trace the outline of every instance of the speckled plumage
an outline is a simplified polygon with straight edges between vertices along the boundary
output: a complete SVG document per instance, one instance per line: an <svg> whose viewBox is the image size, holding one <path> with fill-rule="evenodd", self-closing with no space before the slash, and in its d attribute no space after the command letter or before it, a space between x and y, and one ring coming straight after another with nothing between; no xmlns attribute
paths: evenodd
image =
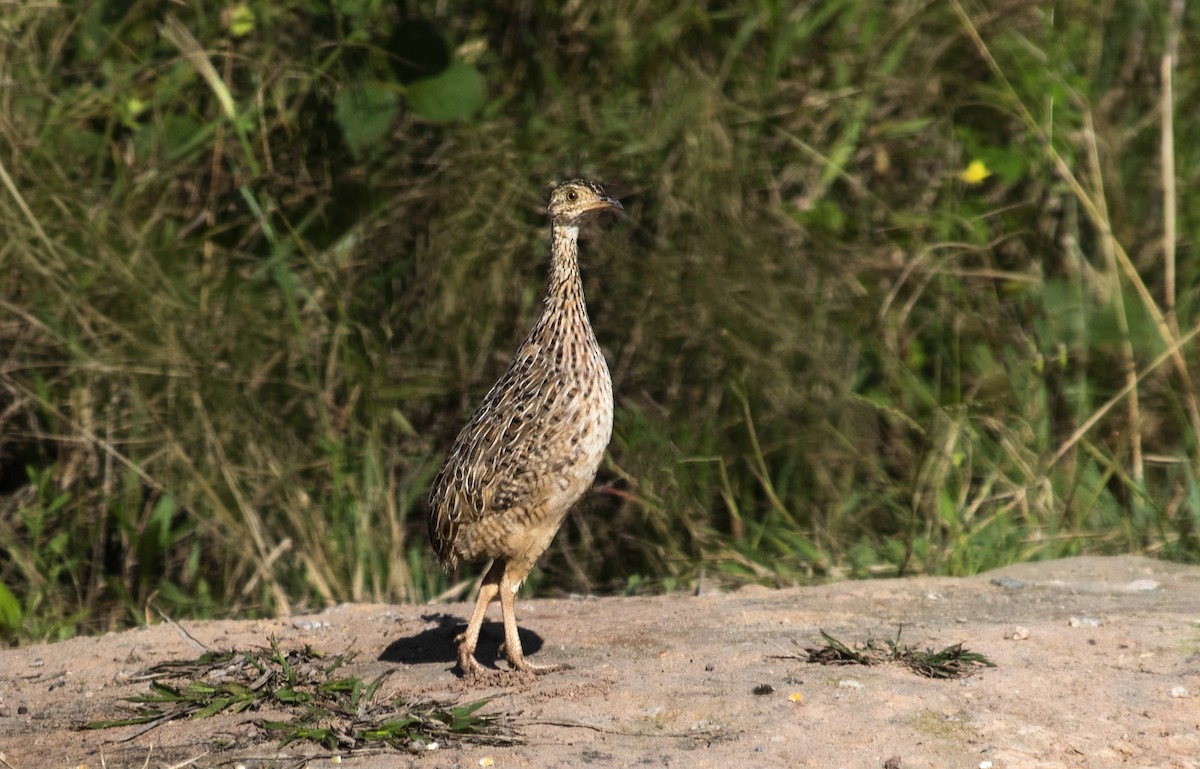
<svg viewBox="0 0 1200 769"><path fill-rule="evenodd" d="M613 409L611 377L587 315L578 263L578 225L585 217L603 210L621 210L621 205L594 182L573 179L554 189L547 209L551 222L550 274L543 310L509 366L456 439L432 487L429 503L429 536L441 563L451 569L461 561L494 560L483 581L472 618L459 642L459 664L464 675L475 678L485 672L473 655L486 608L493 598L499 597L505 619L505 650L511 668L525 672L545 672L525 661L517 634L513 604L516 591L550 543L569 510L590 487L611 436Z"/></svg>

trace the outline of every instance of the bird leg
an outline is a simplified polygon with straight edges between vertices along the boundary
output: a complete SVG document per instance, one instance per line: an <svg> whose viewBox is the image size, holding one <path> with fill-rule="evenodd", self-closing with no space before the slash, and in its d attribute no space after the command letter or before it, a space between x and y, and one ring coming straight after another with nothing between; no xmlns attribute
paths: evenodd
<svg viewBox="0 0 1200 769"><path fill-rule="evenodd" d="M532 664L525 660L519 636L515 613L515 597L521 581L514 581L506 574L501 577L499 584L499 597L502 609L505 634L504 650L510 669L524 673L541 674L571 669L569 665L563 664L541 665Z"/></svg>
<svg viewBox="0 0 1200 769"><path fill-rule="evenodd" d="M500 590L505 563L500 559L495 559L483 578L474 610L466 630L455 639L459 642L458 653L458 663L461 672L466 679L474 679L484 675L487 671L477 660L474 655L487 608Z"/></svg>

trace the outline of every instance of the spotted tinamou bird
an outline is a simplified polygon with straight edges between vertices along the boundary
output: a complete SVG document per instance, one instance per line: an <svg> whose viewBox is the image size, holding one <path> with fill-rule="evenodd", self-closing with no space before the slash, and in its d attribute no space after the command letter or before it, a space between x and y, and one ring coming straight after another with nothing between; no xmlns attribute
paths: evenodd
<svg viewBox="0 0 1200 769"><path fill-rule="evenodd" d="M613 403L611 376L587 315L578 261L579 225L587 218L603 211L623 210L622 205L596 183L576 178L554 188L547 209L551 225L551 248L548 286L542 313L517 351L511 363L458 436L431 487L428 521L431 541L441 563L449 569L460 563L492 559L466 631L458 637L458 665L465 678L475 679L488 674L474 656L486 610L493 599L499 597L504 621L504 650L511 670L539 674L569 667L534 665L525 660L518 633L514 607L516 592L552 540L570 509L591 486L612 433Z"/></svg>

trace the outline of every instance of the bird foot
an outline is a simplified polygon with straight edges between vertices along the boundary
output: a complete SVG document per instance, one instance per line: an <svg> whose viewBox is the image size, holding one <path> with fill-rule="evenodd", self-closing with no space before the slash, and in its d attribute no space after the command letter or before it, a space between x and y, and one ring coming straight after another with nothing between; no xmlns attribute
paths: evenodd
<svg viewBox="0 0 1200 769"><path fill-rule="evenodd" d="M472 654L459 654L458 667L464 681L471 684L480 685L500 685L510 674L506 671L487 668L477 661Z"/></svg>
<svg viewBox="0 0 1200 769"><path fill-rule="evenodd" d="M565 663L545 664L534 664L527 661L522 658L515 660L509 657L508 662L510 670L514 673L537 676L552 673L565 671L573 669L571 665Z"/></svg>
<svg viewBox="0 0 1200 769"><path fill-rule="evenodd" d="M565 663L543 664L530 663L524 657L520 649L514 654L509 653L506 643L501 643L499 653L505 657L511 672L533 675L542 675L555 672L560 672L573 669L571 665Z"/></svg>
<svg viewBox="0 0 1200 769"><path fill-rule="evenodd" d="M563 663L551 664L533 664L522 658L507 658L508 669L496 669L485 667L471 655L459 654L458 667L463 679L469 683L479 685L501 685L518 678L531 678L549 673L559 672L573 669L571 665Z"/></svg>

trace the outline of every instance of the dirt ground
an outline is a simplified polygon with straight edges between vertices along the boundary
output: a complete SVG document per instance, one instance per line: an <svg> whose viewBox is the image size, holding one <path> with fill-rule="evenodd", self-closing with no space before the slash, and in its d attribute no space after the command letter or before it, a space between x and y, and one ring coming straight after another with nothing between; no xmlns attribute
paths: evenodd
<svg viewBox="0 0 1200 769"><path fill-rule="evenodd" d="M261 647L273 633L284 650L310 645L327 653L358 652L349 672L367 679L393 668L388 695L461 701L495 695L481 712L514 714L522 745L447 744L421 753L396 751L338 759L310 742L281 747L254 726L263 715L251 712L169 723L120 743L135 727L81 732L80 722L120 716L121 699L146 693L146 684L129 682L129 675L160 661L195 658L198 652L168 623L111 635L0 651L0 768L80 767L348 766L353 767L721 767L939 767L954 768L1143 767L1200 768L1200 569L1133 557L1087 558L1015 566L969 579L927 578L858 582L776 591L758 588L693 596L518 601L525 650L534 662L570 662L575 669L499 687L469 688L453 672L453 637L469 613L469 604L421 606L343 605L307 617L182 623L195 639L214 649ZM931 680L892 664L875 667L813 665L804 660L801 648L821 645L820 628L847 642L892 638L901 624L903 643L937 649L960 642L996 663L963 680ZM496 654L501 629L496 606L480 646L481 658Z"/></svg>

